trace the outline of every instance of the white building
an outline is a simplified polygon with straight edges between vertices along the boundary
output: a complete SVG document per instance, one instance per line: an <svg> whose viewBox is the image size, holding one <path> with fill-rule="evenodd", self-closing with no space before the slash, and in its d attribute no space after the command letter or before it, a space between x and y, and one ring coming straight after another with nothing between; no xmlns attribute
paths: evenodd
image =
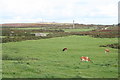
<svg viewBox="0 0 120 80"><path fill-rule="evenodd" d="M45 33L35 33L34 32L35 36L47 36L47 34Z"/></svg>

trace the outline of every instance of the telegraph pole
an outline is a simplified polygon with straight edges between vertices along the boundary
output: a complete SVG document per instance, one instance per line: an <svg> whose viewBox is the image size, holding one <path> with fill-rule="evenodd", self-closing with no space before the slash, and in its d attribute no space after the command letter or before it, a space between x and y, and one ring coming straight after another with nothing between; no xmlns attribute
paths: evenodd
<svg viewBox="0 0 120 80"><path fill-rule="evenodd" d="M73 19L73 28L75 28L74 21Z"/></svg>

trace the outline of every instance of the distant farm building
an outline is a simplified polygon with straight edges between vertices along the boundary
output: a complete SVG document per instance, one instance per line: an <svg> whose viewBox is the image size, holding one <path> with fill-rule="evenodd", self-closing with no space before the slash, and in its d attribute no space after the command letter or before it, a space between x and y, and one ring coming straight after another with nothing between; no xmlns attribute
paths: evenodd
<svg viewBox="0 0 120 80"><path fill-rule="evenodd" d="M33 33L33 35L38 36L47 36L47 33Z"/></svg>

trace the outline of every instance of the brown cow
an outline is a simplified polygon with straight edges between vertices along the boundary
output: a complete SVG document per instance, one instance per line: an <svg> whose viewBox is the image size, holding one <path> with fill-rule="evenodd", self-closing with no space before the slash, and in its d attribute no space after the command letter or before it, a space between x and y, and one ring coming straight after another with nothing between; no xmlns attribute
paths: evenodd
<svg viewBox="0 0 120 80"><path fill-rule="evenodd" d="M89 61L93 63L89 57L85 57L83 56L79 58L82 60L80 61L87 61L88 62Z"/></svg>
<svg viewBox="0 0 120 80"><path fill-rule="evenodd" d="M107 53L111 51L109 49L105 49L105 53Z"/></svg>

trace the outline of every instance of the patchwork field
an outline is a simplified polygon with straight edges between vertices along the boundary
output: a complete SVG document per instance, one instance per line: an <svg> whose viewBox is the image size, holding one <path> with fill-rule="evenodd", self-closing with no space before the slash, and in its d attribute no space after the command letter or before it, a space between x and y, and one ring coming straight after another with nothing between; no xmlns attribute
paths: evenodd
<svg viewBox="0 0 120 80"><path fill-rule="evenodd" d="M110 50L110 52L105 54L104 49L105 51L106 47L98 47L101 45L105 45L109 44L116 43L118 42L117 38L95 38L87 36L69 36L65 37L60 37L48 39L32 40L23 41L19 42L15 42L3 43L2 48L3 46L3 62L2 66L3 70L3 78L117 78L118 76L118 50L116 49L110 48L106 48ZM94 63L88 62L81 62L80 59L81 56L88 56L93 62ZM68 49L67 51L63 52L62 49L64 48L67 47Z"/></svg>
<svg viewBox="0 0 120 80"><path fill-rule="evenodd" d="M95 29L93 28L89 28L91 29L46 29L49 30L64 30L66 32L73 32L86 31L90 31ZM12 28L10 29L23 30L35 30L44 29L42 28Z"/></svg>

